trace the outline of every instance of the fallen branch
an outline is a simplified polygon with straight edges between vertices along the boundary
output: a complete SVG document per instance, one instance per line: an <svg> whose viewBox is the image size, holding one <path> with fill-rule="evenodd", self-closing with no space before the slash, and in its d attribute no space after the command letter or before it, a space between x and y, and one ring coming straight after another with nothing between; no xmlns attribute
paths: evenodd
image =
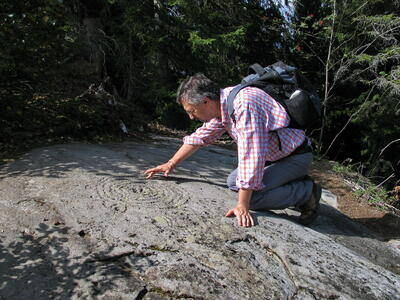
<svg viewBox="0 0 400 300"><path fill-rule="evenodd" d="M381 156L384 151L392 144L396 142L400 141L400 139L398 139L393 141L392 141L383 148L380 153L379 156Z"/></svg>

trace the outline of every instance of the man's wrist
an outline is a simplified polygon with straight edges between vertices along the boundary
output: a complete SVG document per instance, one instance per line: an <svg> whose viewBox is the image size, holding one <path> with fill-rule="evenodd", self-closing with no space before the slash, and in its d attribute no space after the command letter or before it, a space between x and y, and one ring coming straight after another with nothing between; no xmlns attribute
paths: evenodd
<svg viewBox="0 0 400 300"><path fill-rule="evenodd" d="M172 159L168 161L167 164L169 164L171 168L175 168L176 164Z"/></svg>
<svg viewBox="0 0 400 300"><path fill-rule="evenodd" d="M248 189L241 189L239 190L238 201L237 206L241 206L247 208L245 209L249 209L250 203L251 198L252 194L253 191Z"/></svg>

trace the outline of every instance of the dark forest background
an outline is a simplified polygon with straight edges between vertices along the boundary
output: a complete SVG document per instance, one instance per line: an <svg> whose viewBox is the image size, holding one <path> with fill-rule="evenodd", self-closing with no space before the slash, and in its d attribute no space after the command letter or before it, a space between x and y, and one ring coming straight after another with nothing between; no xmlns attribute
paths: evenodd
<svg viewBox="0 0 400 300"><path fill-rule="evenodd" d="M197 125L191 122L175 102L175 91L181 79L200 71L224 86L236 84L247 72L247 66L255 62L267 65L279 60L299 67L317 88L324 104L322 129L310 133L319 155L348 165L380 184L391 188L400 182L400 70L399 66L400 0L298 0L294 1L242 0L145 0L139 1L117 0L2 0L0 5L0 153L8 153L21 146L30 147L35 141L66 142L74 139L97 140L104 136L121 136L123 125L132 133L146 131L150 123L156 122L175 129L192 129Z"/></svg>

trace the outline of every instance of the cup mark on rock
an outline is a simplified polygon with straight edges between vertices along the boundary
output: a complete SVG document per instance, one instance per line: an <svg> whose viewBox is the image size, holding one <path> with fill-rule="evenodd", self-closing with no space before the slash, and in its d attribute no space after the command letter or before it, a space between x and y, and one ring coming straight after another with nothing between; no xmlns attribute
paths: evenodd
<svg viewBox="0 0 400 300"><path fill-rule="evenodd" d="M140 204L142 206L164 208L172 208L182 206L191 198L185 194L186 192L180 188L173 182L161 182L157 180L148 181L141 183L139 183L129 179L120 179L116 180L111 177L106 177L99 180L96 184L96 192L101 199L110 201L111 200L127 203L135 202Z"/></svg>

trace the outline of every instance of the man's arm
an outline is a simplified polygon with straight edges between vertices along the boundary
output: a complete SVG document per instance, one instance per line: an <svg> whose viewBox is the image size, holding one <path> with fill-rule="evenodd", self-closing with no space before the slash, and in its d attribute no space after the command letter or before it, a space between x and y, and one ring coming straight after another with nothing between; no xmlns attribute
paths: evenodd
<svg viewBox="0 0 400 300"><path fill-rule="evenodd" d="M149 169L144 172L145 175L147 175L146 179L149 179L153 177L156 173L164 173L164 176L168 176L171 171L180 163L184 160L189 157L198 150L201 146L197 145L183 144L180 148L169 161L165 163L154 168Z"/></svg>
<svg viewBox="0 0 400 300"><path fill-rule="evenodd" d="M239 190L238 201L236 207L228 211L226 216L231 217L236 216L239 226L249 227L254 225L254 221L249 211L252 194L254 190L260 190L264 187L262 181L267 148L266 142L268 135L267 127L268 121L268 115L258 99L259 97L263 97L267 94L259 94L259 89L248 88L249 90L244 89L237 95L235 111L238 151L238 175L236 183Z"/></svg>
<svg viewBox="0 0 400 300"><path fill-rule="evenodd" d="M222 135L225 130L224 126L219 119L215 118L210 121L204 124L193 133L183 139L184 144L181 147L169 161L163 164L151 169L146 170L145 173L148 179L153 177L157 173L164 173L164 176L168 176L169 173L181 162L192 155L200 148L204 146L208 145L212 143Z"/></svg>

